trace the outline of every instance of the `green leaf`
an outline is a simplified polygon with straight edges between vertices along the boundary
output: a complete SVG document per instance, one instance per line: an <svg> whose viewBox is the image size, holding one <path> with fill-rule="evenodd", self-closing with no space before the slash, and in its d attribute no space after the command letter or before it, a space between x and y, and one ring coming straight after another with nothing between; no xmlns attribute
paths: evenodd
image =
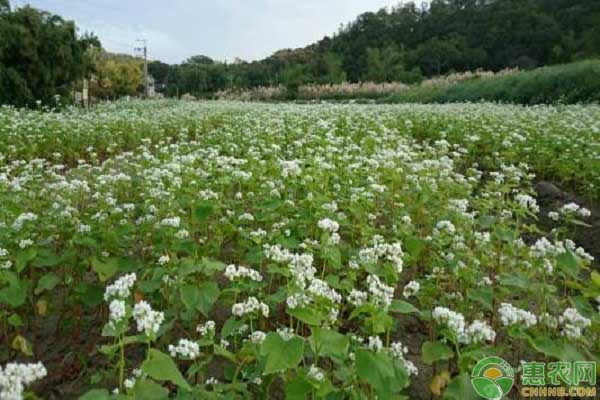
<svg viewBox="0 0 600 400"><path fill-rule="evenodd" d="M6 287L0 290L0 303L4 303L14 308L21 306L25 302L27 294L27 288L25 283L17 279L10 282L8 287Z"/></svg>
<svg viewBox="0 0 600 400"><path fill-rule="evenodd" d="M390 357L382 353L375 353L362 349L357 349L356 354L355 362L357 377L371 385L375 390L379 398L383 400L392 398L391 382L395 377L395 371L393 363Z"/></svg>
<svg viewBox="0 0 600 400"><path fill-rule="evenodd" d="M599 273L596 271L592 271L591 276L592 282L593 282L595 286L600 287L600 273Z"/></svg>
<svg viewBox="0 0 600 400"><path fill-rule="evenodd" d="M448 385L443 395L443 400L478 400L482 398L474 391L471 383L471 379L468 373L464 373L455 377Z"/></svg>
<svg viewBox="0 0 600 400"><path fill-rule="evenodd" d="M267 336L261 346L260 355L266 357L266 362L264 374L269 374L278 372L282 372L295 367L300 363L304 355L304 339L298 336L295 336L286 342L278 333L270 332Z"/></svg>
<svg viewBox="0 0 600 400"><path fill-rule="evenodd" d="M554 340L547 337L539 337L534 339L530 338L529 343L534 349L549 357L551 357L561 361L568 361L566 362L584 360L587 359L574 345L557 340Z"/></svg>
<svg viewBox="0 0 600 400"><path fill-rule="evenodd" d="M238 320L234 318L229 318L224 324L221 330L221 338L226 338L228 337L238 329L246 324L243 320Z"/></svg>
<svg viewBox="0 0 600 400"><path fill-rule="evenodd" d="M101 261L96 257L92 257L91 262L92 268L98 275L101 282L105 282L111 278L118 270L118 259L114 258L109 259L105 262Z"/></svg>
<svg viewBox="0 0 600 400"><path fill-rule="evenodd" d="M13 314L8 318L8 322L11 326L18 327L23 326L23 323L21 317L17 314Z"/></svg>
<svg viewBox="0 0 600 400"><path fill-rule="evenodd" d="M160 385L152 381L148 380L141 380L136 383L134 390L134 399L155 400L160 400L167 399L169 394L168 390Z"/></svg>
<svg viewBox="0 0 600 400"><path fill-rule="evenodd" d="M472 300L476 301L482 305L486 310L491 311L493 310L493 292L491 287L482 287L478 288L474 288L467 291L467 297Z"/></svg>
<svg viewBox="0 0 600 400"><path fill-rule="evenodd" d="M324 246L321 251L321 257L327 261L328 265L335 269L342 267L341 254L339 248L331 246Z"/></svg>
<svg viewBox="0 0 600 400"><path fill-rule="evenodd" d="M346 359L349 347L349 339L344 335L332 330L313 327L312 330L312 335L309 340L314 353L326 357L330 357L342 360Z"/></svg>
<svg viewBox="0 0 600 400"><path fill-rule="evenodd" d="M389 310L392 312L400 313L401 314L420 313L420 311L415 307L411 304L405 301L401 300L395 299L390 306Z"/></svg>
<svg viewBox="0 0 600 400"><path fill-rule="evenodd" d="M33 247L29 247L24 250L20 251L17 255L15 261L15 268L19 273L23 271L29 262L35 258L37 254L37 250Z"/></svg>
<svg viewBox="0 0 600 400"><path fill-rule="evenodd" d="M429 365L436 361L442 360L446 360L451 359L454 355L454 353L450 347L443 343L439 341L432 342L428 341L423 343L422 348L422 358L425 363Z"/></svg>
<svg viewBox="0 0 600 400"><path fill-rule="evenodd" d="M566 252L561 254L557 257L558 268L568 275L572 277L577 277L579 273L579 261L576 255L570 250L566 250Z"/></svg>
<svg viewBox="0 0 600 400"><path fill-rule="evenodd" d="M319 326L324 318L319 312L312 308L298 307L293 309L287 308L287 313L308 325L315 326Z"/></svg>
<svg viewBox="0 0 600 400"><path fill-rule="evenodd" d="M185 285L180 288L180 296L182 302L188 310L195 310L198 306L200 302L200 290L197 286L191 285Z"/></svg>
<svg viewBox="0 0 600 400"><path fill-rule="evenodd" d="M111 397L109 392L105 389L91 389L81 396L80 395L79 400L109 400Z"/></svg>
<svg viewBox="0 0 600 400"><path fill-rule="evenodd" d="M213 212L215 207L213 203L206 201L200 203L195 207L193 213L195 223L203 223L207 221L210 216Z"/></svg>
<svg viewBox="0 0 600 400"><path fill-rule="evenodd" d="M406 238L403 242L404 247L406 248L407 252L413 259L417 259L422 252L427 246L427 242L423 240L413 236Z"/></svg>
<svg viewBox="0 0 600 400"><path fill-rule="evenodd" d="M199 286L200 294L199 303L197 307L198 310L207 317L213 305L217 300L220 294L219 288L216 282L206 282Z"/></svg>
<svg viewBox="0 0 600 400"><path fill-rule="evenodd" d="M153 379L160 381L169 381L182 388L187 390L191 390L191 388L178 369L175 363L171 358L171 357L155 349L149 349L146 361L144 361L141 368L149 376Z"/></svg>
<svg viewBox="0 0 600 400"><path fill-rule="evenodd" d="M308 395L312 392L312 387L310 383L305 379L301 377L297 377L292 380L287 382L285 386L285 400L306 400Z"/></svg>
<svg viewBox="0 0 600 400"><path fill-rule="evenodd" d="M40 278L38 282L37 286L34 292L37 296L41 293L46 290L51 290L55 288L60 282L60 278L56 274L52 273L48 273Z"/></svg>

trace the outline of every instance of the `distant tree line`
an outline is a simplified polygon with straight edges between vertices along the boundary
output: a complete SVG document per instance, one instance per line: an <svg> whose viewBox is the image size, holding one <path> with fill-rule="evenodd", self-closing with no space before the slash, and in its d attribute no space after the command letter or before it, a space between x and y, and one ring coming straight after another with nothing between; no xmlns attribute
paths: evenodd
<svg viewBox="0 0 600 400"><path fill-rule="evenodd" d="M594 57L600 54L600 0L433 0L430 4L418 6L411 1L392 8L362 14L354 21L342 27L338 33L305 48L282 50L263 60L251 62L218 63L205 56L192 57L179 65L170 65L157 61L150 63L150 71L162 91L169 96L185 93L210 94L223 89L242 89L260 86L285 85L292 92L302 84L313 83L321 84L364 81L383 82L399 81L407 83L417 82L425 77L477 69L496 71L514 67L525 69Z"/></svg>
<svg viewBox="0 0 600 400"><path fill-rule="evenodd" d="M222 63L201 55L192 57L177 66L155 61L150 63L149 70L155 81L157 91L169 96L179 96L186 93L198 96L213 96L217 91L283 85L292 97L304 84L332 84L344 82L393 82L415 83L427 77L477 69L496 71L511 67L526 69L594 57L600 55L600 0L435 0L419 6L412 2L402 3L395 7L362 14L354 21L342 26L338 33L304 48L281 50L261 61ZM99 98L112 98L139 94L142 86L142 70L140 61L134 57L106 53L94 35L77 35L75 24L56 15L27 6L12 11L8 0L0 0L0 102L29 107L37 103L52 104L56 95L67 97L80 88L83 78L90 78L90 95Z"/></svg>

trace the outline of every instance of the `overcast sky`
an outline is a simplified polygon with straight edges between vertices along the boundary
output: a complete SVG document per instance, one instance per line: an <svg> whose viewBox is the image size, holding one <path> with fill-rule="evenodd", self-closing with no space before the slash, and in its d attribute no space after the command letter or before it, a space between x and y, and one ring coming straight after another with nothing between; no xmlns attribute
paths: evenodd
<svg viewBox="0 0 600 400"><path fill-rule="evenodd" d="M396 5L400 0L10 0L13 6L20 6L26 3L58 14L66 18L75 20L81 31L92 31L98 35L104 47L112 51L132 54L136 39L146 38L149 43L149 57L171 63L178 63L192 55L203 54L217 60L230 61L237 57L247 60L261 59L279 49L301 47L314 42L326 35L334 34L342 23L347 23L363 12L377 10L382 7Z"/></svg>

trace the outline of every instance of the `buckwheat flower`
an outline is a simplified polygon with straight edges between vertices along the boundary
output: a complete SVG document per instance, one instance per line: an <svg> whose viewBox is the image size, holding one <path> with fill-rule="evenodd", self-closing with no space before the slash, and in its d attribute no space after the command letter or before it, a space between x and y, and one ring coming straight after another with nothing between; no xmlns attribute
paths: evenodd
<svg viewBox="0 0 600 400"><path fill-rule="evenodd" d="M448 309L444 307L435 307L432 313L434 320L439 323L445 324L456 337L458 339L463 338L465 333L465 323L464 316L461 314Z"/></svg>
<svg viewBox="0 0 600 400"><path fill-rule="evenodd" d="M232 306L232 314L235 316L241 317L247 314L258 312L260 312L266 319L269 314L269 310L268 306L260 301L254 297L249 297L245 302L241 303L237 303Z"/></svg>
<svg viewBox="0 0 600 400"><path fill-rule="evenodd" d="M187 339L180 339L176 346L172 345L168 345L168 350L172 357L179 357L186 360L194 360L200 356L200 349L198 343L191 341Z"/></svg>
<svg viewBox="0 0 600 400"><path fill-rule="evenodd" d="M125 275L116 280L112 285L107 286L104 296L105 302L113 298L118 298L123 299L129 297L131 288L134 284L137 278L135 273L130 273L132 274Z"/></svg>
<svg viewBox="0 0 600 400"><path fill-rule="evenodd" d="M583 316L574 308L567 308L559 318L559 322L563 327L561 334L571 339L576 339L582 336L583 330L591 325L591 320Z"/></svg>
<svg viewBox="0 0 600 400"><path fill-rule="evenodd" d="M321 230L322 229L331 233L335 233L338 232L339 228L339 223L335 221L328 218L324 218L326 219L322 219L318 222L318 226Z"/></svg>
<svg viewBox="0 0 600 400"><path fill-rule="evenodd" d="M524 208L526 208L530 210L534 213L538 213L539 211L539 207L537 204L536 199L528 195L522 194L517 194L519 195L515 196L515 201L516 201Z"/></svg>
<svg viewBox="0 0 600 400"><path fill-rule="evenodd" d="M323 381L325 377L323 371L319 368L313 364L310 368L307 374L308 377L318 382L322 382Z"/></svg>
<svg viewBox="0 0 600 400"><path fill-rule="evenodd" d="M14 230L20 230L25 223L28 222L37 220L37 215L33 213L29 212L21 214L20 214L14 222L12 226Z"/></svg>
<svg viewBox="0 0 600 400"><path fill-rule="evenodd" d="M245 214L242 214L237 218L241 221L247 221L251 222L255 220L254 216L252 214L248 213L243 213Z"/></svg>
<svg viewBox="0 0 600 400"><path fill-rule="evenodd" d="M298 160L296 160L286 161L280 160L279 162L282 172L282 176L285 177L291 176L294 177L301 175L302 171L300 167L300 163L302 163Z"/></svg>
<svg viewBox="0 0 600 400"><path fill-rule="evenodd" d="M369 275L367 278L367 282L369 293L370 293L375 304L383 306L385 309L391 305L394 294L394 288L383 283L380 280L376 275Z"/></svg>
<svg viewBox="0 0 600 400"><path fill-rule="evenodd" d="M368 293L358 290L354 289L353 288L347 298L348 302L356 307L358 307L366 303L368 298Z"/></svg>
<svg viewBox="0 0 600 400"><path fill-rule="evenodd" d="M0 269L10 269L12 266L12 262L10 260L0 263Z"/></svg>
<svg viewBox="0 0 600 400"><path fill-rule="evenodd" d="M249 339L252 343L259 344L259 345L262 344L266 337L266 335L264 332L260 331L256 330L258 331L255 331L250 334Z"/></svg>
<svg viewBox="0 0 600 400"><path fill-rule="evenodd" d="M32 240L28 239L22 239L24 240L20 240L19 245L20 248L23 249L24 249L32 245L33 245L34 242Z"/></svg>
<svg viewBox="0 0 600 400"><path fill-rule="evenodd" d="M201 334L200 335L204 337L209 335L213 335L215 331L216 325L214 321L210 320L205 323L206 324L201 324L197 326L197 332Z"/></svg>
<svg viewBox="0 0 600 400"><path fill-rule="evenodd" d="M164 226L176 228L179 228L181 220L180 217L174 216L176 217L165 218L162 220L161 221L161 225Z"/></svg>
<svg viewBox="0 0 600 400"><path fill-rule="evenodd" d="M158 262L158 264L162 266L169 263L170 262L170 258L169 255L164 255L160 256L157 262Z"/></svg>
<svg viewBox="0 0 600 400"><path fill-rule="evenodd" d="M496 334L494 330L488 325L486 321L475 320L466 328L463 343L470 344L472 343L491 342L495 340Z"/></svg>
<svg viewBox="0 0 600 400"><path fill-rule="evenodd" d="M565 215L571 214L575 214L581 217L585 218L591 216L591 212L587 209L582 207L577 204L572 202L565 205L561 207L560 212Z"/></svg>
<svg viewBox="0 0 600 400"><path fill-rule="evenodd" d="M4 367L0 367L0 399L7 400L21 400L23 397L23 393L26 387L36 381L42 379L47 376L47 371L41 362L33 364L11 363L6 364Z"/></svg>
<svg viewBox="0 0 600 400"><path fill-rule="evenodd" d="M548 213L548 218L554 221L558 221L560 217L558 212L555 212L553 211Z"/></svg>
<svg viewBox="0 0 600 400"><path fill-rule="evenodd" d="M160 328L160 326L164 320L164 313L153 310L149 304L146 301L142 300L134 306L133 312L133 316L137 324L137 328L138 332L144 332L148 336L154 336Z"/></svg>
<svg viewBox="0 0 600 400"><path fill-rule="evenodd" d="M214 377L210 377L205 381L205 385L209 386L213 386L219 384L219 381L215 378Z"/></svg>
<svg viewBox="0 0 600 400"><path fill-rule="evenodd" d="M236 267L236 266L232 264L227 266L224 275L231 281L239 279L247 278L257 282L261 282L263 278L261 274L257 271L243 266Z"/></svg>
<svg viewBox="0 0 600 400"><path fill-rule="evenodd" d="M408 298L415 295L419 292L420 288L420 286L419 282L415 281L410 281L404 288L403 292L403 296L404 298Z"/></svg>
<svg viewBox="0 0 600 400"><path fill-rule="evenodd" d="M184 239L189 238L189 233L187 230L183 229L180 229L175 235L176 238L180 239Z"/></svg>
<svg viewBox="0 0 600 400"><path fill-rule="evenodd" d="M400 342L395 342L391 344L390 349L389 349L392 356L400 360L404 365L406 369L409 376L414 376L418 375L418 369L411 360L405 360L405 356L408 352L408 348Z"/></svg>
<svg viewBox="0 0 600 400"><path fill-rule="evenodd" d="M9 253L8 250L5 249L0 247L0 257L4 257L8 256Z"/></svg>
<svg viewBox="0 0 600 400"><path fill-rule="evenodd" d="M508 303L502 303L498 311L499 312L501 321L504 326L517 325L515 324L524 325L527 329L537 324L537 317L532 313L528 311L517 308L512 305Z"/></svg>
<svg viewBox="0 0 600 400"><path fill-rule="evenodd" d="M126 305L124 301L119 299L115 299L110 302L109 307L109 316L110 322L114 324L118 323L125 317L126 313Z"/></svg>
<svg viewBox="0 0 600 400"><path fill-rule="evenodd" d="M452 235L456 232L456 228L452 222L446 220L442 220L437 223L433 233L437 236L440 232L445 231L449 234Z"/></svg>
<svg viewBox="0 0 600 400"><path fill-rule="evenodd" d="M370 336L368 339L368 343L367 347L371 350L377 352L379 352L383 347L382 339L377 336Z"/></svg>
<svg viewBox="0 0 600 400"><path fill-rule="evenodd" d="M278 327L277 332L282 339L287 342L288 341L292 339L295 336L293 331L289 328L287 327L283 327L285 328L279 328Z"/></svg>

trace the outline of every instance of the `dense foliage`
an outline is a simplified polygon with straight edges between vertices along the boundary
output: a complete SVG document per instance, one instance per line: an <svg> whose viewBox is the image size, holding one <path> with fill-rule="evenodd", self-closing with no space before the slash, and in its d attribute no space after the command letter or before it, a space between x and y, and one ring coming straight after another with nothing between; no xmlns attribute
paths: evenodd
<svg viewBox="0 0 600 400"><path fill-rule="evenodd" d="M535 104L548 104L561 103L566 104L600 102L600 60L590 60L569 64L539 68L534 70L477 79L465 80L451 84L444 83L429 85L417 85L397 92L381 101L388 102L445 103L450 102L481 101L480 100L530 105Z"/></svg>
<svg viewBox="0 0 600 400"><path fill-rule="evenodd" d="M73 84L90 70L91 62L86 56L86 49L93 45L99 46L97 39L92 36L77 37L74 22L65 21L61 17L27 6L11 11L8 1L4 0L0 4L0 104L13 104L19 106L35 106L37 102L51 105L55 105L60 102L60 96L66 97L70 96Z"/></svg>
<svg viewBox="0 0 600 400"><path fill-rule="evenodd" d="M524 107L491 105L316 106L181 102L131 102L104 105L90 111L43 112L0 108L0 285L2 362L20 360L0 370L0 396L17 395L35 381L58 398L71 398L86 391L85 400L193 398L385 399L430 398L432 393L456 400L476 399L467 375L476 361L487 355L501 356L516 367L520 360L600 360L600 276L590 252L571 240L588 225L591 212L580 204L559 204L541 213L531 181L552 178L597 200L600 121L599 106ZM549 215L550 226L539 223Z"/></svg>
<svg viewBox="0 0 600 400"><path fill-rule="evenodd" d="M424 77L478 69L493 71L517 67L523 69L590 58L600 54L600 2L593 0L433 0L430 5L420 8L410 1L390 9L362 14L354 21L346 25L335 35L302 49L279 51L266 59L250 63L241 61L231 64L217 63L203 56L192 58L180 65L172 66L156 61L149 68L166 94L189 93L196 95L207 95L225 89L285 85L293 96L294 89L303 84L323 84L348 82L417 82Z"/></svg>

